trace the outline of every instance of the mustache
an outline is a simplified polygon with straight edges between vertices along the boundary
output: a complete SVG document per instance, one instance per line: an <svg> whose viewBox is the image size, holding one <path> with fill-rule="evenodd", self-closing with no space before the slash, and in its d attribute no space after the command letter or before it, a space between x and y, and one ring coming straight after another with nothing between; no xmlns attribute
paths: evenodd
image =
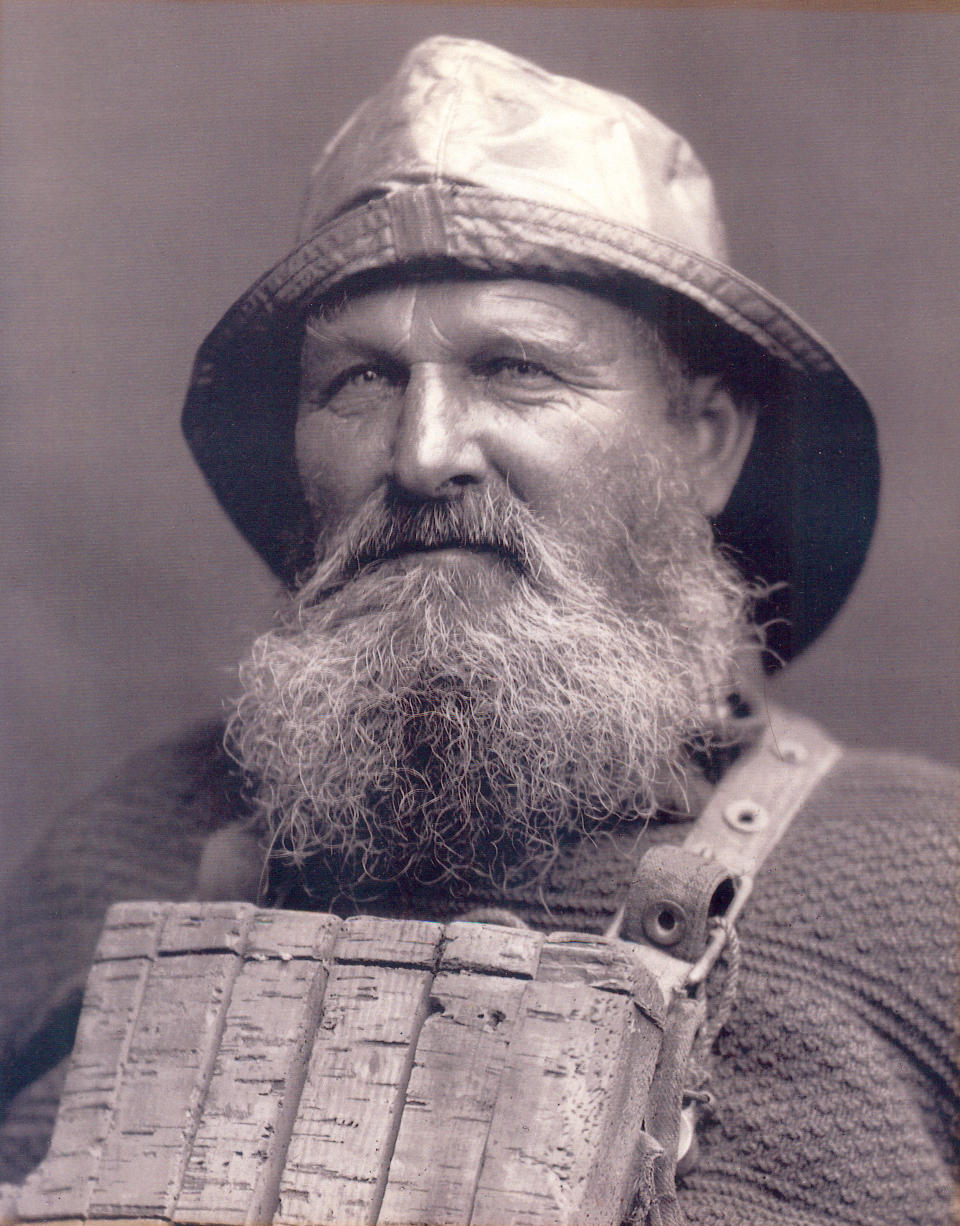
<svg viewBox="0 0 960 1226"><path fill-rule="evenodd" d="M321 560L302 592L311 605L341 589L352 579L406 553L453 548L494 554L520 576L536 581L542 574L545 564L536 522L528 509L513 496L489 489L431 501L414 501L389 489L373 494L346 526L321 543Z"/></svg>

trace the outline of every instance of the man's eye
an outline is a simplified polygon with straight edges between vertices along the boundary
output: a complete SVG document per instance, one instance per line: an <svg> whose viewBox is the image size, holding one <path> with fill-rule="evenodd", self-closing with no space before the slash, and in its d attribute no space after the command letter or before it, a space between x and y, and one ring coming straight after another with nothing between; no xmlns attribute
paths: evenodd
<svg viewBox="0 0 960 1226"><path fill-rule="evenodd" d="M382 381L391 382L390 375L380 367L373 365L353 367L338 374L328 385L324 392L327 397L333 396L343 389L351 386L358 387L371 387Z"/></svg>
<svg viewBox="0 0 960 1226"><path fill-rule="evenodd" d="M489 359L483 363L483 373L490 377L498 377L523 383L554 381L557 377L547 368L539 363L521 358L505 356Z"/></svg>
<svg viewBox="0 0 960 1226"><path fill-rule="evenodd" d="M384 365L375 363L354 365L338 373L326 383L319 397L319 405L340 412L358 411L368 406L381 403L384 397L393 395L403 381L400 372Z"/></svg>

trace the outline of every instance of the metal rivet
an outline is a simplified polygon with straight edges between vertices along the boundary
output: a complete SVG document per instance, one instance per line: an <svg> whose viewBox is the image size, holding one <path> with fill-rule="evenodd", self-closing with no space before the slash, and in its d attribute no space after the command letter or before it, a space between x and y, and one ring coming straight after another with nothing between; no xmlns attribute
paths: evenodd
<svg viewBox="0 0 960 1226"><path fill-rule="evenodd" d="M642 916L642 927L647 938L656 945L667 947L674 945L682 939L686 926L686 914L679 905L671 900L658 900L648 905Z"/></svg>
<svg viewBox="0 0 960 1226"><path fill-rule="evenodd" d="M724 820L733 828L739 831L749 833L760 831L765 828L769 820L768 812L758 803L749 799L743 799L732 802L726 806L723 812Z"/></svg>
<svg viewBox="0 0 960 1226"><path fill-rule="evenodd" d="M806 745L798 741L790 740L786 740L779 746L781 760L787 764L798 765L806 761L809 756L809 751Z"/></svg>

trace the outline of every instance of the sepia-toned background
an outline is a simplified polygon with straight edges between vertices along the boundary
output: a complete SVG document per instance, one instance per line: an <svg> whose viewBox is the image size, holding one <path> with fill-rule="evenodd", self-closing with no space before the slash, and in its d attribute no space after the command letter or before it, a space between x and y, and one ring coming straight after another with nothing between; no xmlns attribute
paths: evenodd
<svg viewBox="0 0 960 1226"><path fill-rule="evenodd" d="M219 708L242 647L269 616L273 583L217 509L179 438L178 413L195 346L230 302L289 247L308 166L330 132L421 36L442 32L492 39L555 70L631 95L688 136L715 176L737 266L789 302L840 351L876 406L886 471L881 518L873 554L857 591L829 632L770 692L818 717L850 743L901 746L953 761L958 759L958 479L960 124L960 15L772 12L734 8L269 3L175 0L4 0L0 17L0 140L2 144L2 507L0 820L9 868L43 816L96 783L125 754Z"/></svg>

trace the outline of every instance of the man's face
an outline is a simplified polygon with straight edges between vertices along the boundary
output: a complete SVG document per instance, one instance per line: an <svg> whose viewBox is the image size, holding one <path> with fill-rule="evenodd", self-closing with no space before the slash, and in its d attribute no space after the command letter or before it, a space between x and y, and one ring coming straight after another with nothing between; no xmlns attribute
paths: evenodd
<svg viewBox="0 0 960 1226"><path fill-rule="evenodd" d="M631 315L608 299L572 288L518 279L488 282L452 281L408 285L356 297L330 318L313 320L307 327L296 443L299 472L325 538L335 534L377 489L386 489L413 502L475 498L483 490L519 499L544 525L587 548L585 559L614 598L628 597L617 556L623 541L597 539L598 504L629 524L648 455L674 466L680 462L682 437L667 421L667 395L659 370ZM393 561L392 566L491 567L490 554L447 547Z"/></svg>
<svg viewBox="0 0 960 1226"><path fill-rule="evenodd" d="M471 879L505 884L542 876L566 843L614 820L648 817L684 768L688 740L703 731L703 710L727 692L745 636L743 583L717 553L691 477L696 438L712 438L716 430L673 426L658 365L633 317L612 302L575 289L515 281L422 283L368 294L307 321L297 438L297 463L317 520L318 560L277 630L261 637L241 671L245 687L230 728L236 756L259 783L257 805L272 845L301 865L307 883L332 874L339 889L450 887Z"/></svg>

